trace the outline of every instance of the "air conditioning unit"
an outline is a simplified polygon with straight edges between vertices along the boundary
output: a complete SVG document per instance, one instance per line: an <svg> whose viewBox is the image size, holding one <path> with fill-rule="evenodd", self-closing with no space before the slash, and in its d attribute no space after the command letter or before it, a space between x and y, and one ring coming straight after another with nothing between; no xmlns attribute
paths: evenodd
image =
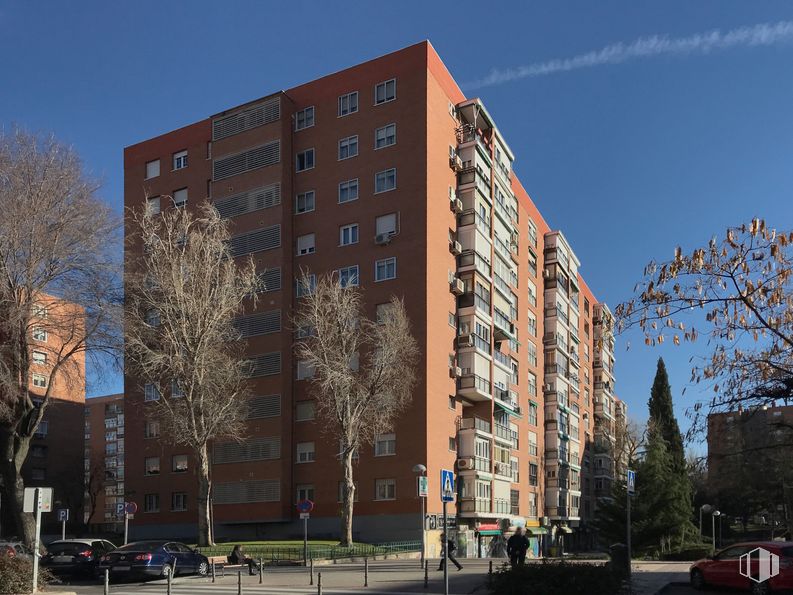
<svg viewBox="0 0 793 595"><path fill-rule="evenodd" d="M551 276L551 274L549 270L547 269L543 269L542 275L544 279L549 279Z"/></svg>
<svg viewBox="0 0 793 595"><path fill-rule="evenodd" d="M460 157L456 155L450 155L449 160L449 164L452 169L456 172L462 171L462 161Z"/></svg>
<svg viewBox="0 0 793 595"><path fill-rule="evenodd" d="M450 290L453 294L458 295L462 295L465 291L465 287L464 283L461 279L455 278L450 282Z"/></svg>
<svg viewBox="0 0 793 595"><path fill-rule="evenodd" d="M451 210L457 214L461 214L463 211L463 204L461 200L459 199L454 199L450 201L450 206Z"/></svg>
<svg viewBox="0 0 793 595"><path fill-rule="evenodd" d="M549 392L553 391L553 385L549 384L543 384L543 391L545 392Z"/></svg>
<svg viewBox="0 0 793 595"><path fill-rule="evenodd" d="M459 367L455 366L449 368L449 372L450 378L458 378L462 376L462 369Z"/></svg>
<svg viewBox="0 0 793 595"><path fill-rule="evenodd" d="M468 457L462 458L457 459L457 466L459 470L473 469L475 464L473 457Z"/></svg>
<svg viewBox="0 0 793 595"><path fill-rule="evenodd" d="M462 250L462 246L460 242L458 241L450 241L450 250L452 254L456 256L461 254Z"/></svg>
<svg viewBox="0 0 793 595"><path fill-rule="evenodd" d="M385 245L390 243L392 235L390 232L379 234L375 236L375 243L378 245Z"/></svg>
<svg viewBox="0 0 793 595"><path fill-rule="evenodd" d="M457 347L471 347L474 345L473 336L470 334L466 334L457 336Z"/></svg>

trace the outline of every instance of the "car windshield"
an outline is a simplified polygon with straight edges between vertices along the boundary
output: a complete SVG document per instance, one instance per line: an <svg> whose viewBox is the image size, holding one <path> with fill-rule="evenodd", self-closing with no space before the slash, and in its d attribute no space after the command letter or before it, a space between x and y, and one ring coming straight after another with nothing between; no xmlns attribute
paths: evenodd
<svg viewBox="0 0 793 595"><path fill-rule="evenodd" d="M81 552L91 549L91 545L78 542L65 542L63 543L54 543L47 547L48 553L52 555L76 555Z"/></svg>
<svg viewBox="0 0 793 595"><path fill-rule="evenodd" d="M150 551L155 550L163 546L163 542L149 542L143 541L141 542L136 542L128 544L114 550L115 552L128 551Z"/></svg>

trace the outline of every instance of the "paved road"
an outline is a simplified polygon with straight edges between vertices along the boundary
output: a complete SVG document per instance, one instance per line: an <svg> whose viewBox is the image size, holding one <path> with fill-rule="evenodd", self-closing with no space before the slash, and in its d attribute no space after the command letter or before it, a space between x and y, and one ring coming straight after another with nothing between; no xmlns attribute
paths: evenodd
<svg viewBox="0 0 793 595"><path fill-rule="evenodd" d="M748 593L748 591L728 590L715 590L709 589L706 591L697 591L689 586L685 586L673 585L662 591L662 595L704 595L729 595L739 595L742 593Z"/></svg>

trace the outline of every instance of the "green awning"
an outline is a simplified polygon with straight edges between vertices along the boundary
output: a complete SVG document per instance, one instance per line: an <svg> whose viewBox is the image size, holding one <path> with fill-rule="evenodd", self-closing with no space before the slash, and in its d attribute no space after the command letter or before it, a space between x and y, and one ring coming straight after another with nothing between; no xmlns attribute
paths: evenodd
<svg viewBox="0 0 793 595"><path fill-rule="evenodd" d="M483 530L479 531L479 535L486 536L497 535L501 535L502 533L501 531L496 529L497 530Z"/></svg>
<svg viewBox="0 0 793 595"><path fill-rule="evenodd" d="M495 399L494 401L496 405L497 405L509 415L513 417L520 418L522 417L520 413L511 408L508 404L502 402L498 399Z"/></svg>
<svg viewBox="0 0 793 595"><path fill-rule="evenodd" d="M546 535L549 533L546 527L526 527L526 531L532 534L533 535Z"/></svg>

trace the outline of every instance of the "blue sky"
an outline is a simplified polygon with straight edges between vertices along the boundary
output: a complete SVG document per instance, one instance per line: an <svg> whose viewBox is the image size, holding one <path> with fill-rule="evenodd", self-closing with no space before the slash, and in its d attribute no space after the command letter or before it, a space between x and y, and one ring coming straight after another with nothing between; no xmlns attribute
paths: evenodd
<svg viewBox="0 0 793 595"><path fill-rule="evenodd" d="M0 2L0 54L4 63L0 89L0 124L53 132L81 152L88 170L105 181L101 195L119 210L122 203L122 151L125 146L200 119L222 109L332 72L424 39L430 39L458 82L481 80L492 71L571 57L655 34L684 39L698 33L793 20L793 6L788 2L747 3L723 0L692 2L413 2L305 2L193 2ZM675 244L691 247L730 226L759 215L778 228L793 229L793 42L755 46L740 44L708 52L671 53L516 80L477 89L517 156L516 171L551 225L562 228L582 261L582 273L599 298L613 304L627 298L649 258L670 258ZM666 358L680 416L699 394L696 387L679 396L689 377L689 348L647 348L634 336L630 352L617 347L617 391L638 419L646 418L646 403L658 355ZM118 377L92 381L91 395L120 389Z"/></svg>

